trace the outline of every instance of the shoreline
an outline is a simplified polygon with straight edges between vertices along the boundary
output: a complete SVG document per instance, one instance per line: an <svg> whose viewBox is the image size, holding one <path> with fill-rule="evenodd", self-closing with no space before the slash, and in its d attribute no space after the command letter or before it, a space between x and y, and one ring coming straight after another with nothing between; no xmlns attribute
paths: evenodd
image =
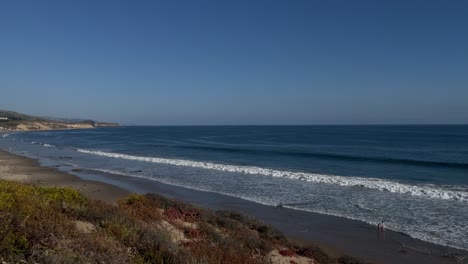
<svg viewBox="0 0 468 264"><path fill-rule="evenodd" d="M117 200L125 197L131 193L127 190L113 185L97 181L87 180L81 179L80 177L48 167L44 167L40 165L38 160L20 156L8 152L4 150L0 150L0 179L9 180L39 185L63 187L65 186L75 188L91 199L95 199L113 203Z"/></svg>
<svg viewBox="0 0 468 264"><path fill-rule="evenodd" d="M0 150L0 178L51 186L68 186L78 189L89 198L112 202L125 197L132 192L141 193L155 193L206 208L218 210L234 210L245 213L270 224L284 233L293 240L305 242L312 242L318 245L331 255L347 254L360 257L365 260L380 263L465 263L456 259L468 256L467 252L414 239L404 234L387 230L383 239L377 237L374 227L359 221L333 216L262 205L237 198L214 193L198 191L166 184L145 179L85 171L81 172L65 172L58 168L42 167L38 160L17 155Z"/></svg>

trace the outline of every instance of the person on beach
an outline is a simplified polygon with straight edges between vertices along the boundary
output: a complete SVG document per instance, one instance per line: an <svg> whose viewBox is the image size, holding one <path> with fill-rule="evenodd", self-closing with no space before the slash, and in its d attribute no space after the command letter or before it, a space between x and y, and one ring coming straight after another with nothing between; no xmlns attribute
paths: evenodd
<svg viewBox="0 0 468 264"><path fill-rule="evenodd" d="M377 226L377 229L380 231L384 231L384 222L382 221L383 222L379 222Z"/></svg>
<svg viewBox="0 0 468 264"><path fill-rule="evenodd" d="M381 241L385 240L384 223L383 221L382 221L378 223L377 228L377 236L378 240L382 240Z"/></svg>

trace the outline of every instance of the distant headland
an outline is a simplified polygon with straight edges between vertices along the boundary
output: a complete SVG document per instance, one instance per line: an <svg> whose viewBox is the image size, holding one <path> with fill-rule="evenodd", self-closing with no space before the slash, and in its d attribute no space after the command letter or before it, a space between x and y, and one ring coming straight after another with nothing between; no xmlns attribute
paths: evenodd
<svg viewBox="0 0 468 264"><path fill-rule="evenodd" d="M120 125L116 123L100 122L92 120L78 119L55 118L49 117L40 117L28 115L23 114L12 111L4 110L0 110L0 131L20 131L43 130L70 129L83 129L101 127L114 127Z"/></svg>

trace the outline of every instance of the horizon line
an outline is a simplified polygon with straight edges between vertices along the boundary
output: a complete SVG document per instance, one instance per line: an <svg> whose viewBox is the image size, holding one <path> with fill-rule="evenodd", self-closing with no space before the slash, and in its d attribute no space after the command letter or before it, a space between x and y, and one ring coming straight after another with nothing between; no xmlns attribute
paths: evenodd
<svg viewBox="0 0 468 264"><path fill-rule="evenodd" d="M188 126L463 126L468 125L468 123L426 123L416 124L412 123L378 124L349 124L343 123L345 124L118 124L122 127L129 126L139 126L143 127L158 126L164 127L175 126L187 127Z"/></svg>

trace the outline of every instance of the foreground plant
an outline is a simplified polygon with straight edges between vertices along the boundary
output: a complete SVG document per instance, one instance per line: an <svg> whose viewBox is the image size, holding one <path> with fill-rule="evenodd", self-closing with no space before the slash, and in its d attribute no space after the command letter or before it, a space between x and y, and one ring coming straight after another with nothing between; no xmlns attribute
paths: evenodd
<svg viewBox="0 0 468 264"><path fill-rule="evenodd" d="M299 247L289 242L283 234L253 218L231 211L209 211L153 194L141 195L133 194L114 205L88 199L74 189L36 186L0 180L0 260L8 263L27 262L50 263L269 263L307 261L318 263L363 263L356 258L348 258L332 259L317 247ZM274 258L272 252L279 252Z"/></svg>

